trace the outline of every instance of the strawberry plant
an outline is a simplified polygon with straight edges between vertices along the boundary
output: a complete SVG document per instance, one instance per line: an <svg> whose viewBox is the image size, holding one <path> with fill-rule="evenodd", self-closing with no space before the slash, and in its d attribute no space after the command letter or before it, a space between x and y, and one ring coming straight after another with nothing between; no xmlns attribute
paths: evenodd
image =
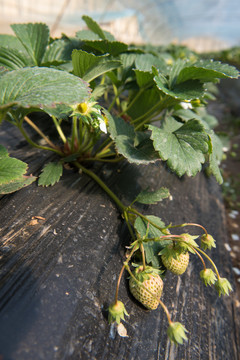
<svg viewBox="0 0 240 360"><path fill-rule="evenodd" d="M227 279L221 277L215 264L205 251L215 247L215 241L202 225L189 223L176 225L164 224L158 216L141 214L134 203L153 204L170 196L168 189L164 187L154 191L143 190L130 205L125 205L94 172L90 165L97 162L114 163L124 160L141 166L163 160L170 170L179 176L195 176L203 167L221 183L222 178L219 166L222 156L222 145L214 130L217 120L208 114L206 107L208 100L214 98L214 85L222 78L238 78L239 74L234 67L215 61L203 59L184 48L172 47L163 48L128 45L115 40L111 34L102 30L98 24L89 17L83 16L89 30L78 31L73 39L63 35L60 39L50 39L48 27L44 24L15 24L11 26L16 36L0 35L0 124L3 120L16 126L31 146L55 153L56 160L45 165L38 179L38 185L47 187L55 184L61 178L64 164L69 164L90 177L112 198L126 222L132 240L117 283L115 300L109 307L109 322L121 322L128 314L123 303L118 298L118 290L124 270L128 271L130 290L134 297L150 310L156 309L160 303L167 316L169 324L167 334L172 341L180 344L187 339L185 327L178 322L173 322L166 306L160 299L165 274L167 270L179 275L183 274L189 263L189 254L198 256L203 265L200 277L205 285L214 285L219 295L230 293L231 286ZM0 190L2 194L7 194L22 188L37 180L37 176L27 175L27 164L18 159L12 158L5 147L0 146ZM49 130L52 126L58 135L57 140L37 125L32 116L36 112L45 113ZM201 230L202 234L193 237L190 233L174 234L173 229L193 226ZM42 138L43 142L36 142L28 131L29 127ZM204 258L211 264L209 268L206 264ZM196 242L200 235L200 247Z"/></svg>

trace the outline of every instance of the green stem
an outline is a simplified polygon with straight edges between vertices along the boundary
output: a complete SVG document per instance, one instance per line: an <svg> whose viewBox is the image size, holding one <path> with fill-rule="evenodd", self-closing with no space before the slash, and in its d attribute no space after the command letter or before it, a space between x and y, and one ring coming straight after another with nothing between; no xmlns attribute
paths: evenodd
<svg viewBox="0 0 240 360"><path fill-rule="evenodd" d="M80 147L83 141L83 125L82 118L80 118L79 121L79 141Z"/></svg>
<svg viewBox="0 0 240 360"><path fill-rule="evenodd" d="M77 116L73 116L72 123L72 135L71 146L71 150L74 151L75 145L75 141L76 139L78 143L78 138L77 123Z"/></svg>
<svg viewBox="0 0 240 360"><path fill-rule="evenodd" d="M123 215L125 219L130 233L133 240L133 241L135 240L135 236L131 226L129 222L129 219L128 214L126 210L124 210Z"/></svg>
<svg viewBox="0 0 240 360"><path fill-rule="evenodd" d="M74 165L81 170L95 181L96 181L101 188L107 193L116 204L123 213L126 209L126 208L122 202L120 200L108 187L95 173L90 170L85 168L84 166L77 162L73 162Z"/></svg>
<svg viewBox="0 0 240 360"><path fill-rule="evenodd" d="M115 163L119 162L123 160L123 157L116 158L112 159L101 158L95 157L88 157L90 158L85 158L84 161L92 161L90 162L95 161L109 163Z"/></svg>
<svg viewBox="0 0 240 360"><path fill-rule="evenodd" d="M57 131L60 137L64 144L68 141L67 140L58 121L55 116L52 115L52 119L56 128Z"/></svg>

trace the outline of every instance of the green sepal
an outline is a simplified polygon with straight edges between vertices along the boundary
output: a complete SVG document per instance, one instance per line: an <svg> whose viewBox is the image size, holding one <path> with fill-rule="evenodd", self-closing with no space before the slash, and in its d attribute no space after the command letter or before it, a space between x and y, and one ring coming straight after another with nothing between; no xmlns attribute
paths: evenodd
<svg viewBox="0 0 240 360"><path fill-rule="evenodd" d="M231 285L229 281L225 278L221 278L221 276L215 283L215 287L219 294L219 298L222 295L229 295L229 292L233 290Z"/></svg>
<svg viewBox="0 0 240 360"><path fill-rule="evenodd" d="M194 240L198 238L198 234L197 236L193 236L187 233L184 233L180 235L180 238L184 241L178 241L176 245L176 247L177 251L181 252L185 252L188 251L192 253L195 253L192 247L196 248L199 247L197 243Z"/></svg>
<svg viewBox="0 0 240 360"><path fill-rule="evenodd" d="M212 247L216 248L216 246L214 238L209 234L203 234L201 237L201 248L205 249L203 250L209 250L207 249L211 250Z"/></svg>
<svg viewBox="0 0 240 360"><path fill-rule="evenodd" d="M168 328L167 333L168 336L170 340L176 344L183 344L183 340L187 341L188 339L186 335L186 332L188 332L184 326L181 323L177 322L172 322Z"/></svg>
<svg viewBox="0 0 240 360"><path fill-rule="evenodd" d="M213 269L203 269L200 273L200 277L206 286L210 286L214 284L215 283L217 278L216 279L216 274L211 270Z"/></svg>
<svg viewBox="0 0 240 360"><path fill-rule="evenodd" d="M129 316L129 315L126 310L124 304L120 301L118 300L116 304L115 302L110 305L108 309L108 322L110 323L114 323L115 321L118 325L121 321L121 320L125 320L124 315Z"/></svg>

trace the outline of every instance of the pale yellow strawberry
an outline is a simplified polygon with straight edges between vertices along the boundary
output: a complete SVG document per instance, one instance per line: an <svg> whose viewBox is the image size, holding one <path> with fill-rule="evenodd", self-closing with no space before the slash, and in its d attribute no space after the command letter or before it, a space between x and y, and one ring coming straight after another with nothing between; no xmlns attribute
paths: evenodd
<svg viewBox="0 0 240 360"><path fill-rule="evenodd" d="M161 258L164 265L167 269L175 274L179 275L183 274L186 270L189 263L189 253L187 252L185 253L183 253L179 254L177 259L173 258L175 257L170 257L163 254Z"/></svg>
<svg viewBox="0 0 240 360"><path fill-rule="evenodd" d="M132 276L129 281L129 285L130 291L135 298L143 305L150 310L154 310L158 307L159 303L158 299L160 299L162 293L163 287L163 282L161 278L158 274L155 269L147 266L144 272L142 267L138 267L134 272L134 277L139 281L136 281Z"/></svg>

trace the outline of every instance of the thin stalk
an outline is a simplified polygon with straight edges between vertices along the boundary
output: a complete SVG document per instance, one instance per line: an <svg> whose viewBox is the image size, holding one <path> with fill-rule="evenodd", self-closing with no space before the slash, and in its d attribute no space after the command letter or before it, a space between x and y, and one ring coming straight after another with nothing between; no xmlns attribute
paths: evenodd
<svg viewBox="0 0 240 360"><path fill-rule="evenodd" d="M60 151L56 149L51 147L52 148L48 147L39 145L31 140L31 139L21 125L18 125L18 127L20 131L29 144L34 147L40 149L48 151L51 151L56 153L61 156L64 154Z"/></svg>
<svg viewBox="0 0 240 360"><path fill-rule="evenodd" d="M123 213L123 215L125 219L130 233L133 240L135 240L135 236L131 226L129 222L129 219L127 211L125 210Z"/></svg>
<svg viewBox="0 0 240 360"><path fill-rule="evenodd" d="M120 107L120 101L119 97L120 93L118 90L118 89L115 84L113 84L113 88L114 92L117 97L116 98L116 103L118 107L119 109Z"/></svg>
<svg viewBox="0 0 240 360"><path fill-rule="evenodd" d="M103 151L108 144L109 142L110 144L114 142L109 138L109 137L107 138L106 138L94 153L94 155L95 155L101 151L103 148Z"/></svg>
<svg viewBox="0 0 240 360"><path fill-rule="evenodd" d="M115 95L109 107L108 106L108 111L109 113L112 109L115 103L119 97L120 93L121 95L122 90L120 87L116 93L115 90L116 92L116 88L114 84L113 87L113 88Z"/></svg>
<svg viewBox="0 0 240 360"><path fill-rule="evenodd" d="M56 149L57 149L57 148L45 134L38 128L36 124L35 124L26 116L24 116L24 120L41 136L47 143L51 148Z"/></svg>
<svg viewBox="0 0 240 360"><path fill-rule="evenodd" d="M85 168L84 166L77 162L73 162L74 165L81 170L95 181L96 181L101 188L105 191L116 204L123 213L126 209L126 208L122 202L120 200L108 187L95 173L90 170Z"/></svg>
<svg viewBox="0 0 240 360"><path fill-rule="evenodd" d="M90 158L85 158L84 161L95 161L109 163L116 163L122 161L123 157L116 158L112 159L108 159L95 157L88 157Z"/></svg>
<svg viewBox="0 0 240 360"><path fill-rule="evenodd" d="M141 241L140 247L142 258L143 266L143 270L147 269L146 268L145 253L143 244Z"/></svg>
<svg viewBox="0 0 240 360"><path fill-rule="evenodd" d="M118 294L121 280L124 270L126 266L130 260L133 254L136 250L137 248L137 244L136 244L131 251L127 259L122 267L122 268L119 275L117 284L116 288L115 297L115 304L117 304L118 298Z"/></svg>
<svg viewBox="0 0 240 360"><path fill-rule="evenodd" d="M67 140L58 121L55 116L52 115L52 119L56 128L57 131L60 137L64 144L68 141Z"/></svg>
<svg viewBox="0 0 240 360"><path fill-rule="evenodd" d="M196 254L200 259L202 262L204 269L205 271L206 269L206 265L204 260L197 250L192 246L191 247L191 248Z"/></svg>
<svg viewBox="0 0 240 360"><path fill-rule="evenodd" d="M199 248L198 251L202 253L209 261L212 265L215 271L218 278L219 280L220 278L220 276L217 268L215 264L211 258L202 250Z"/></svg>
<svg viewBox="0 0 240 360"><path fill-rule="evenodd" d="M173 228L181 227L192 226L199 227L203 229L206 235L208 235L208 232L207 231L202 225L193 223L183 223L185 224L172 225L167 227L168 229Z"/></svg>

